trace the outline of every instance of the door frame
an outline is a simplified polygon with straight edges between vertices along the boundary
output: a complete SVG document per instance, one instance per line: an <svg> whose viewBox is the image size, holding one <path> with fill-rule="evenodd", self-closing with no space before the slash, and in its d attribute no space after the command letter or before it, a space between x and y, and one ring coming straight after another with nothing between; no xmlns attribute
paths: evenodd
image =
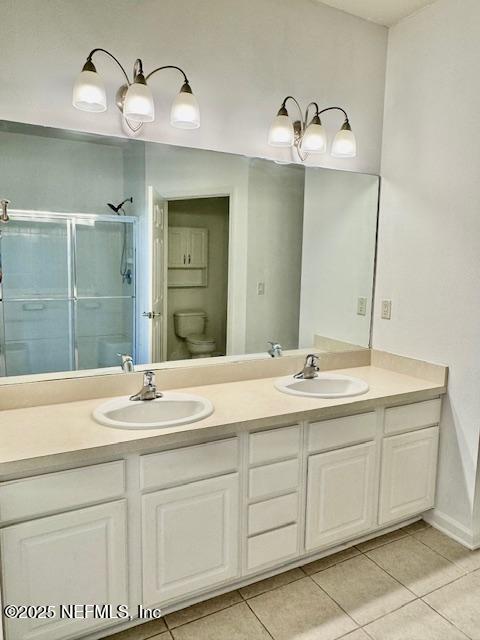
<svg viewBox="0 0 480 640"><path fill-rule="evenodd" d="M227 311L226 342L226 355L244 354L246 344L246 299L247 277L247 258L245 249L247 245L248 220L246 214L241 208L239 188L230 186L219 185L218 187L205 189L167 190L157 190L160 196L167 201L225 197L229 198L229 235L228 258ZM153 232L152 221L149 216L147 223L147 245L149 253L148 264L152 264L152 251ZM151 300L152 290L152 274L149 274L149 295ZM152 353L151 344L148 352Z"/></svg>

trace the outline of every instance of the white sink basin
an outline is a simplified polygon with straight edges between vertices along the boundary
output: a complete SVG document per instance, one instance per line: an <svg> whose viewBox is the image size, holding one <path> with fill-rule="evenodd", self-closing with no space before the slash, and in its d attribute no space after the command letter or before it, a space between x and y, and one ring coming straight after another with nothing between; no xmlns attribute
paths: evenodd
<svg viewBox="0 0 480 640"><path fill-rule="evenodd" d="M204 419L213 413L214 407L208 399L195 395L172 392L165 392L161 398L149 401L131 401L128 396L113 399L96 408L93 412L94 419L105 426L122 429L156 429L181 425L195 422Z"/></svg>
<svg viewBox="0 0 480 640"><path fill-rule="evenodd" d="M366 393L369 389L369 385L361 379L345 375L325 372L326 373L319 373L314 379L300 379L290 376L280 379L275 382L275 387L281 392L293 395L323 398L339 398L360 395Z"/></svg>

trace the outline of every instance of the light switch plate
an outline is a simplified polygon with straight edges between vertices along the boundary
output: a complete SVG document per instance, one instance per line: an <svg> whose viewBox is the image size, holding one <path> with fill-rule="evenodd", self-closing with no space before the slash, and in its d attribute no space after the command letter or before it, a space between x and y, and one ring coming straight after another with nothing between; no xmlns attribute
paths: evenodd
<svg viewBox="0 0 480 640"><path fill-rule="evenodd" d="M392 301L387 299L383 300L382 299L381 310L381 318L383 319L390 320L391 318Z"/></svg>
<svg viewBox="0 0 480 640"><path fill-rule="evenodd" d="M357 315L364 316L366 316L367 310L367 298L365 297L358 297L357 304Z"/></svg>

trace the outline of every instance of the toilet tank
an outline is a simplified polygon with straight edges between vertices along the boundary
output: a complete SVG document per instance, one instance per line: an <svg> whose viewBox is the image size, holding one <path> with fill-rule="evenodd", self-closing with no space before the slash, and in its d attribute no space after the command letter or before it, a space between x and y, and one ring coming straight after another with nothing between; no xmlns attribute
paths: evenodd
<svg viewBox="0 0 480 640"><path fill-rule="evenodd" d="M201 310L188 310L184 311L178 311L174 313L174 322L175 332L177 336L184 338L189 335L198 334L203 334L205 329L206 317L206 313Z"/></svg>

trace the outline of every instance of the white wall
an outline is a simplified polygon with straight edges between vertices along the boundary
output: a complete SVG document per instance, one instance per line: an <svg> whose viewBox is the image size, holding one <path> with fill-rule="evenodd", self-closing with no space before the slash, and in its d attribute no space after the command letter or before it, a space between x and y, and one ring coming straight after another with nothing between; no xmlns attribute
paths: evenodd
<svg viewBox="0 0 480 640"><path fill-rule="evenodd" d="M479 326L480 298L479 276L480 272L480 157L478 112L480 103L478 26L480 22L480 3L476 0L439 0L419 14L402 22L390 31L389 43L382 170L383 179L376 297L377 305L374 327L374 347L446 364L450 367L449 391L442 418L442 435L436 520L467 540L471 534L478 460L480 417L480 331ZM384 297L393 299L392 320L379 320L380 300Z"/></svg>
<svg viewBox="0 0 480 640"><path fill-rule="evenodd" d="M286 349L297 349L298 343L302 242L303 208L305 169L301 166L281 165L263 160L251 160L249 171L248 204L248 227L247 306L246 353L267 351L268 347L267 340L277 340ZM258 295L257 285L260 281L265 284L264 295Z"/></svg>
<svg viewBox="0 0 480 640"><path fill-rule="evenodd" d="M378 201L378 178L375 176L308 168L306 172L305 185L299 344L303 348L311 346L315 335L325 338L368 348L370 337L370 325ZM367 310L364 316L356 314L358 297L367 297Z"/></svg>
<svg viewBox="0 0 480 640"><path fill-rule="evenodd" d="M143 58L146 70L165 64L176 64L185 67L201 105L202 127L195 132L175 130L168 125L168 113L171 102L180 85L179 77L172 71L159 74L151 80L156 99L157 121L144 129L144 138L175 144L235 152L253 156L272 157L272 150L266 143L268 126L282 99L288 94L294 94L304 104L315 98L323 105L339 104L348 110L359 143L359 156L353 160L321 159L324 165L363 171L379 172L387 29L310 0L164 0L83 0L79 2L60 0L3 0L1 26L2 30L0 72L3 89L0 96L1 118L115 135L123 135L117 110L113 103L114 93L122 81L122 74L112 61L100 54L95 62L107 85L110 107L104 114L91 114L75 110L71 104L72 84L90 50L97 46L107 48L117 55L130 74L135 58ZM340 114L330 114L325 119L332 133L343 122Z"/></svg>

